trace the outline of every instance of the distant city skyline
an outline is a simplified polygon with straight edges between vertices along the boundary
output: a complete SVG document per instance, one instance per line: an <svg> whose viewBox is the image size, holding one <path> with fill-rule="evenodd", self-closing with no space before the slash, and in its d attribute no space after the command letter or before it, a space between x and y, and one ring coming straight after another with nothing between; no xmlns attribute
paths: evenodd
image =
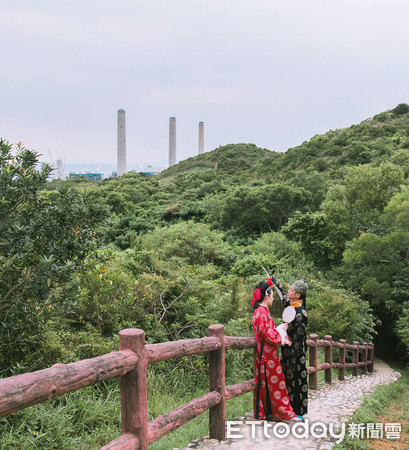
<svg viewBox="0 0 409 450"><path fill-rule="evenodd" d="M91 162L71 162L63 164L63 170L65 177L71 172L83 172L102 173L106 176L112 173L117 171L117 161L107 162ZM163 161L163 164L152 164L148 162L143 163L131 162L127 162L127 172L134 171L138 172L142 172L147 170L149 166L151 166L156 169L161 167L163 169L167 167L167 161ZM55 169L55 174L57 172Z"/></svg>

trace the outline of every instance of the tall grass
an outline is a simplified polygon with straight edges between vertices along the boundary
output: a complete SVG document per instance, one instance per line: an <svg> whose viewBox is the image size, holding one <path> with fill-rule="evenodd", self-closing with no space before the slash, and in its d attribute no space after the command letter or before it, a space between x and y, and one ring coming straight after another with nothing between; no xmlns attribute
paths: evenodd
<svg viewBox="0 0 409 450"><path fill-rule="evenodd" d="M208 392L208 372L206 367L207 355L198 355L192 358L186 358L190 366L184 370L179 364L169 363L160 363L164 366L168 366L168 371L165 376L162 371L159 375L157 370L153 368L148 377L148 386L155 386L154 390L149 388L148 402L149 420L174 409ZM159 450L185 446L194 439L208 435L208 413L207 411L173 432L163 437L149 447L153 449ZM234 384L246 381L253 377L253 350L233 351L226 352L226 385ZM249 393L226 401L226 420L232 420L252 410L253 393Z"/></svg>
<svg viewBox="0 0 409 450"><path fill-rule="evenodd" d="M95 386L85 388L75 392L26 409L0 419L0 449L69 449L74 448L78 449L99 448L116 435L120 426L120 411L119 394L115 383L108 382Z"/></svg>

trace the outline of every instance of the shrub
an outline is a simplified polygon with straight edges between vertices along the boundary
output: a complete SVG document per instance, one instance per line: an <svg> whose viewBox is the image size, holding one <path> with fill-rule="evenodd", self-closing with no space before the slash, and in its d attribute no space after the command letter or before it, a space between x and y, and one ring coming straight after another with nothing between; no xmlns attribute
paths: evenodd
<svg viewBox="0 0 409 450"><path fill-rule="evenodd" d="M155 257L164 260L173 257L180 258L188 264L192 265L197 264L201 265L211 263L222 266L225 262L225 256L230 250L229 245L224 241L223 234L219 232L210 230L210 227L204 224L199 224L191 221L187 221L166 227L156 229L142 238L142 245L152 252Z"/></svg>

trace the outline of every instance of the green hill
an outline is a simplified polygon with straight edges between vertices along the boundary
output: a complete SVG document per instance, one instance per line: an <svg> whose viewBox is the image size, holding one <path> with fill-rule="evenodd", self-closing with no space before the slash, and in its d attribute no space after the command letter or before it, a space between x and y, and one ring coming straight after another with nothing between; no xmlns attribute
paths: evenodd
<svg viewBox="0 0 409 450"><path fill-rule="evenodd" d="M401 104L394 109L381 113L358 124L344 129L332 130L322 135L316 135L311 140L289 150L283 154L278 163L279 167L284 170L292 169L315 170L319 172L326 172L331 175L342 176L346 167L367 164L377 165L386 161L403 166L406 176L409 172L409 105Z"/></svg>
<svg viewBox="0 0 409 450"><path fill-rule="evenodd" d="M177 175L185 174L193 171L204 170L216 170L221 173L228 174L234 174L238 171L239 172L251 170L256 162L261 162L267 158L271 159L275 155L279 156L279 154L266 149L260 148L253 144L247 144L242 143L238 144L230 144L218 147L217 149L184 160L162 172L158 178L163 179Z"/></svg>
<svg viewBox="0 0 409 450"><path fill-rule="evenodd" d="M342 178L346 167L368 164L377 165L387 161L402 166L407 177L409 173L409 105L401 104L395 108L376 115L348 128L343 129L331 130L325 134L317 135L305 142L282 153L275 152L264 148L260 148L253 144L230 144L221 146L214 150L189 158L162 172L158 178L163 180L199 171L208 170L230 175L246 175L250 177L262 167L270 167L285 177L298 170L318 172L331 177Z"/></svg>

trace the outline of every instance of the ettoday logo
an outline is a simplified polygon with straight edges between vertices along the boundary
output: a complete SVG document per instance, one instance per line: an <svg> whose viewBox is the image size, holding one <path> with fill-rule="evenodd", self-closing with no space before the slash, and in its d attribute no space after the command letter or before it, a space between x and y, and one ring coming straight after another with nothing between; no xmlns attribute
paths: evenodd
<svg viewBox="0 0 409 450"><path fill-rule="evenodd" d="M401 434L401 423L350 423L346 425L345 423L327 424L320 422L310 423L307 418L304 422L300 422L291 424L284 422L271 423L267 421L226 421L226 439L242 439L246 437L242 434L244 430L243 426L249 427L250 437L254 440L261 431L266 439L285 439L291 434L294 438L301 439L307 439L311 437L316 439L331 440L335 440L335 444L340 444L344 440L346 433L352 438L365 439L377 439L400 440Z"/></svg>
<svg viewBox="0 0 409 450"><path fill-rule="evenodd" d="M315 422L311 424L307 418L305 422L301 422L290 425L284 422L270 423L267 421L226 421L226 437L229 439L241 439L245 437L241 432L241 428L244 424L250 428L250 435L252 439L256 439L256 430L261 428L266 439L278 438L283 439L287 438L290 434L297 439L307 439L311 437L318 439L335 439L335 443L338 444L342 442L345 436L346 430L346 426L344 423L340 424L325 424L321 422Z"/></svg>

